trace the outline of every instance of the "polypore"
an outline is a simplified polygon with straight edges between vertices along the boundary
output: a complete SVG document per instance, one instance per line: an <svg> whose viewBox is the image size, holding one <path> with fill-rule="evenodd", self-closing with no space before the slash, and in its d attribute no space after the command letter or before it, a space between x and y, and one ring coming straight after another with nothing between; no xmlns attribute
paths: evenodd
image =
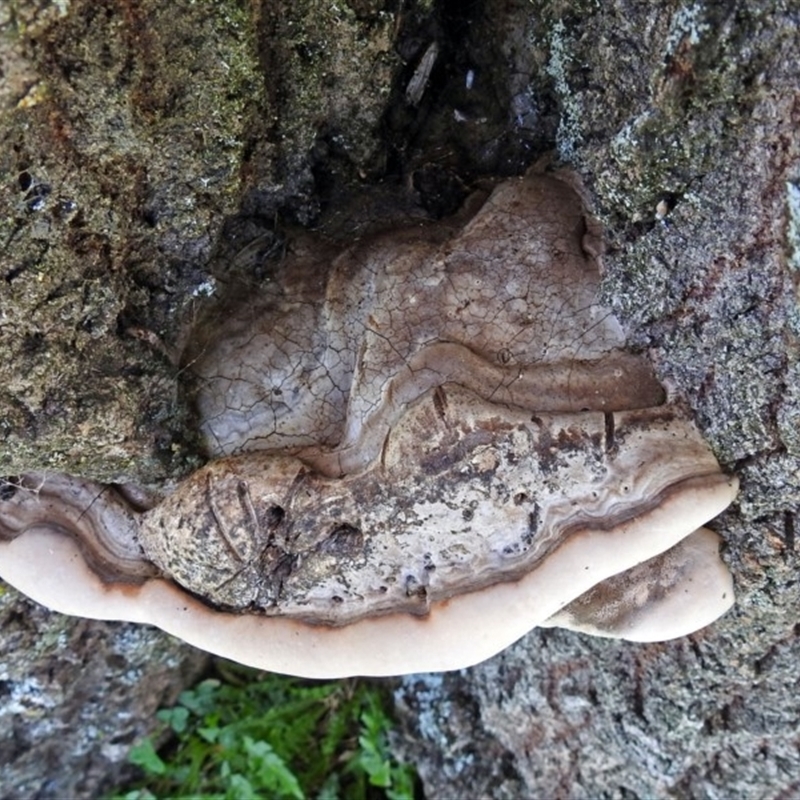
<svg viewBox="0 0 800 800"><path fill-rule="evenodd" d="M682 636L714 621L729 609L733 601L733 583L731 574L719 557L720 537L708 528L700 528L665 552L635 567L598 584L542 623L542 627L562 627L598 636L644 642L661 641Z"/></svg>
<svg viewBox="0 0 800 800"><path fill-rule="evenodd" d="M690 420L669 404L647 361L625 351L621 326L597 300L599 242L576 191L559 178L532 174L500 185L446 224L414 226L364 239L325 262L304 238L275 270L262 297L243 303L219 324L204 323L186 357L198 379L197 405L211 461L150 510L137 509L117 490L69 476L24 475L0 487L0 575L55 610L92 617L150 622L202 648L262 668L312 677L389 674L460 668L489 657L540 624L648 640L682 635L706 624L729 607L734 595L713 534L696 530L728 505L737 491Z"/></svg>

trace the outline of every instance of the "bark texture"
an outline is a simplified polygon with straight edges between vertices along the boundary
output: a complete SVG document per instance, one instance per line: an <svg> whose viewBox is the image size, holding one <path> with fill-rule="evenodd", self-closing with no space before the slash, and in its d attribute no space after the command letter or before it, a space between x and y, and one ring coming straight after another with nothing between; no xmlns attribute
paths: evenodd
<svg viewBox="0 0 800 800"><path fill-rule="evenodd" d="M742 478L741 502L718 523L740 598L734 612L703 633L668 644L635 645L595 640L559 631L536 631L485 665L459 673L409 678L396 694L406 719L396 747L419 765L429 797L708 797L770 793L788 797L800 791L800 738L797 513L800 496L800 372L797 359L800 222L798 11L796 3L582 3L485 0L473 3L302 2L198 3L155 0L46 2L21 0L0 6L0 431L0 473L56 469L98 480L166 487L202 462L175 355L206 294L223 290L232 270L262 282L287 226L314 222L325 207L346 215L345 198L358 183L410 186L414 201L435 217L454 211L477 176L515 174L548 150L577 169L606 228L604 296L692 412L723 465ZM95 796L125 756L123 745L152 725L152 710L181 686L198 663L198 654L146 629L57 618L6 591L0 599L0 686L2 797ZM396 216L399 203L383 189L370 195L369 214Z"/></svg>
<svg viewBox="0 0 800 800"><path fill-rule="evenodd" d="M135 776L138 771L126 762L130 747L154 729L156 709L173 704L182 688L197 679L208 663L208 656L145 626L94 622L56 615L6 589L0 596L0 789L0 797L7 799L97 797Z"/></svg>

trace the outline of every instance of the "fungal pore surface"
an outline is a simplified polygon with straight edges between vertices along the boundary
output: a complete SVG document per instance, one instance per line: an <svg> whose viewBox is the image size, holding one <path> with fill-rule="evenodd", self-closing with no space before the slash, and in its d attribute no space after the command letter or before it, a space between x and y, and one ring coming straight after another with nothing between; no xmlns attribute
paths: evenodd
<svg viewBox="0 0 800 800"><path fill-rule="evenodd" d="M619 322L598 300L600 237L568 177L530 173L470 199L457 217L362 237L336 252L307 235L297 238L258 293L199 328L184 358L196 381L201 432L211 460L151 509L140 509L116 488L65 475L25 474L0 482L0 576L36 600L68 614L151 623L211 652L265 669L311 677L394 674L462 668L493 655L538 625L559 626L601 635L649 641L684 635L712 622L734 602L731 578L719 555L718 536L702 526L735 498L737 481L724 473L694 425L666 397L646 358L628 352Z"/></svg>

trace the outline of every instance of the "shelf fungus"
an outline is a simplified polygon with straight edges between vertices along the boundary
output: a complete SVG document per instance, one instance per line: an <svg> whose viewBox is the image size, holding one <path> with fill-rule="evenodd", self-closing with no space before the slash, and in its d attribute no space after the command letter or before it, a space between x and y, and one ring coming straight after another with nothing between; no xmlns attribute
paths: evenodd
<svg viewBox="0 0 800 800"><path fill-rule="evenodd" d="M65 475L26 474L0 482L0 576L51 609L82 616L152 623L206 650L264 669L310 677L381 675L461 668L490 657L536 626L560 626L601 635L651 641L685 635L711 622L733 604L732 579L719 557L718 536L702 526L734 500L738 482L724 473L693 424L667 400L646 359L626 351L619 323L598 301L600 239L574 188L560 177L532 173L474 198L455 219L367 236L337 253L298 238L261 293L197 332L185 360L196 376L201 431L212 459L151 509L139 507L118 489Z"/></svg>

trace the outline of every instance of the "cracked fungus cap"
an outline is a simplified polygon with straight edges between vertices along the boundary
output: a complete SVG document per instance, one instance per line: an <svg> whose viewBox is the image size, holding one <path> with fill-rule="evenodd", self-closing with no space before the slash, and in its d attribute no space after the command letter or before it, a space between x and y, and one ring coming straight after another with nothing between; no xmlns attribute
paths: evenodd
<svg viewBox="0 0 800 800"><path fill-rule="evenodd" d="M150 579L140 585L105 583L88 566L74 540L52 529L39 526L10 542L0 543L3 577L22 592L55 611L79 616L153 624L204 650L261 669L312 678L331 678L355 675L379 676L464 668L492 656L559 611L566 582L582 588L590 583L575 579L596 551L626 550L637 527L646 526L658 534L671 527L673 515L682 513L693 519L720 511L732 498L736 488L726 480L715 485L690 487L640 520L600 534L585 532L543 569L515 581L501 583L433 604L426 617L395 613L365 619L340 627L328 627L286 618L216 611L165 579ZM686 634L711 621L703 603L684 609L685 627L665 629L666 636L649 624L670 611L668 605L657 609L645 625L647 641ZM733 602L729 584L723 580L715 592L728 595L713 607L721 614ZM719 557L708 549L695 565L702 572ZM569 615L568 626L583 628L573 622L582 616L578 613ZM630 564L637 554L617 563ZM600 575L607 565L595 563Z"/></svg>

